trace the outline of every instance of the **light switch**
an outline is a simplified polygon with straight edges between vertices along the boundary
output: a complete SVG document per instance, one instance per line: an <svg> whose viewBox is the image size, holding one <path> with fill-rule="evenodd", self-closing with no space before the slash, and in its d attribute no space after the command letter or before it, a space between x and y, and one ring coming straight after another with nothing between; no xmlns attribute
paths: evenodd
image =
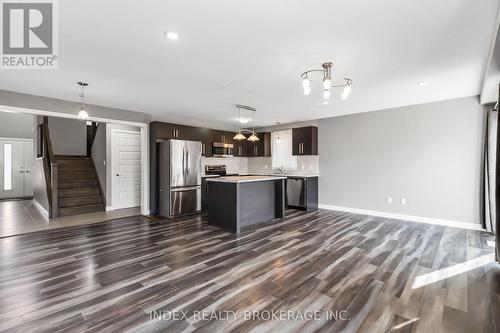
<svg viewBox="0 0 500 333"><path fill-rule="evenodd" d="M402 197L401 199L401 203L402 205L406 205L406 198Z"/></svg>
<svg viewBox="0 0 500 333"><path fill-rule="evenodd" d="M387 197L387 202L388 204L392 204L392 197L390 196Z"/></svg>

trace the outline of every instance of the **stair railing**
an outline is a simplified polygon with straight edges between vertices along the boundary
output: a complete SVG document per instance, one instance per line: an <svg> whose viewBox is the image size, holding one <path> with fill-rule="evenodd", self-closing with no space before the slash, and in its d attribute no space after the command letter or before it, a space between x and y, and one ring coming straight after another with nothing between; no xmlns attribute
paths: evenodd
<svg viewBox="0 0 500 333"><path fill-rule="evenodd" d="M57 186L58 178L58 165L55 159L51 142L48 123L48 117L44 115L43 120L43 139L44 155L43 162L46 181L47 194L48 198L49 206L49 217L52 218L58 217L58 184Z"/></svg>

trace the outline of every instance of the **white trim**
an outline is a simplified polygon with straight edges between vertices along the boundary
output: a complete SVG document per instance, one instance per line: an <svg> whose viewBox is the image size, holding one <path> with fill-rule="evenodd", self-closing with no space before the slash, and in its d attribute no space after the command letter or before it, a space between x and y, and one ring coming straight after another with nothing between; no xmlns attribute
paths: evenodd
<svg viewBox="0 0 500 333"><path fill-rule="evenodd" d="M473 230L484 230L480 224L467 222L449 220L445 219L433 218L400 214L394 213L368 210L346 207L322 204L319 204L319 208L353 213L358 214L369 215L388 218L414 222L439 225L458 228Z"/></svg>
<svg viewBox="0 0 500 333"><path fill-rule="evenodd" d="M0 140L17 141L30 142L34 142L34 139L20 138L12 138L4 137L0 137Z"/></svg>
<svg viewBox="0 0 500 333"><path fill-rule="evenodd" d="M49 218L49 214L48 212L37 200L33 199L32 200L33 204L45 217Z"/></svg>
<svg viewBox="0 0 500 333"><path fill-rule="evenodd" d="M147 123L120 120L109 118L102 118L89 116L88 121L102 122L106 123L107 127L114 124L135 126L140 128L141 139L141 161L143 170L142 175L143 179L141 179L142 183L141 204L141 213L148 216L150 211L149 184L149 172L150 168L149 151L149 128ZM70 114L59 112L27 108L4 105L0 105L0 111L29 114L75 119L79 119L76 114Z"/></svg>
<svg viewBox="0 0 500 333"><path fill-rule="evenodd" d="M105 210L108 211L112 211L115 209L111 206L106 206Z"/></svg>
<svg viewBox="0 0 500 333"><path fill-rule="evenodd" d="M50 116L63 118L78 119L77 113L73 114L43 110L27 108L10 106L6 105L0 105L0 111L15 113L33 114L36 115ZM99 122L111 123L118 124L136 126L147 126L147 123L128 121L114 119L110 118L106 118L96 117L89 116L86 120L90 121Z"/></svg>

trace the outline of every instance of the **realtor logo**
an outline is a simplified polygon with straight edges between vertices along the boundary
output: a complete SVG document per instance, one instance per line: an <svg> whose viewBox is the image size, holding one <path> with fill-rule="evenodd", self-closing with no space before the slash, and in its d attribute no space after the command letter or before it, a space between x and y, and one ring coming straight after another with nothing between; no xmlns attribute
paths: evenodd
<svg viewBox="0 0 500 333"><path fill-rule="evenodd" d="M0 16L2 20L1 29L1 58L0 69L56 69L58 64L57 45L56 5L55 0L1 0L0 3L1 12Z"/></svg>

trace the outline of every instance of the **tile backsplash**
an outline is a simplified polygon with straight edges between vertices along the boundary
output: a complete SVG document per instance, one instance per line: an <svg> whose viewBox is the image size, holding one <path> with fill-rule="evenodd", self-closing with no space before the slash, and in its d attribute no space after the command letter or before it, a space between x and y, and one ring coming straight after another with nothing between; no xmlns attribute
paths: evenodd
<svg viewBox="0 0 500 333"><path fill-rule="evenodd" d="M205 165L226 165L227 173L235 173L242 174L248 172L248 161L247 163L248 158L237 157L229 158L202 157L202 175L205 171Z"/></svg>
<svg viewBox="0 0 500 333"><path fill-rule="evenodd" d="M272 157L235 158L224 158L202 157L202 167L203 173L205 165L217 165L222 164L226 165L228 173L237 173L241 174L246 173L267 173L272 172ZM319 156L298 156L298 167L296 171L289 171L303 174L319 174Z"/></svg>

